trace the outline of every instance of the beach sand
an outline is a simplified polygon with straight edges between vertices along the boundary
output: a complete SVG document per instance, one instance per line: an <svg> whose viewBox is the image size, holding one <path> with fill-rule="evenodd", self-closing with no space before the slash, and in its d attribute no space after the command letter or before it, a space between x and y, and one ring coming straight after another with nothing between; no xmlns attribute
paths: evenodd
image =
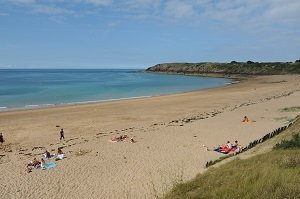
<svg viewBox="0 0 300 199"><path fill-rule="evenodd" d="M238 83L224 87L192 92L147 98L81 105L40 109L5 112L0 113L0 127L6 141L0 150L0 188L1 198L154 198L171 189L174 183L191 179L204 170L205 162L223 156L212 151L205 151L202 146L205 145L211 148L230 141L238 140L240 144L245 146L250 142L283 125L296 116L300 112L281 112L280 108L300 106L300 76L295 75L265 76L249 78ZM35 157L40 159L45 149L56 153L57 147L63 147L66 158L56 162L57 166L51 169L43 170L34 170L30 173L25 172L27 163ZM130 139L115 143L108 142L110 138L125 134L129 137L133 137L136 143L130 143ZM241 122L245 115L257 122L245 125ZM64 128L66 141L59 142L59 134L60 128Z"/></svg>

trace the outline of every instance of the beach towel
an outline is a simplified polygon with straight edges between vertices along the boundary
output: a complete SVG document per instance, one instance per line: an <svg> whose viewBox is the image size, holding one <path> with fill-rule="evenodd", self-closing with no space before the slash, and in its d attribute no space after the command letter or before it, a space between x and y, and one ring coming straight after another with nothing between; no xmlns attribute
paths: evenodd
<svg viewBox="0 0 300 199"><path fill-rule="evenodd" d="M238 149L236 147L234 148L220 147L213 150L215 151L223 154L227 154L231 152L234 152Z"/></svg>
<svg viewBox="0 0 300 199"><path fill-rule="evenodd" d="M54 162L50 162L46 163L44 167L38 167L41 168L43 170L44 170L56 167L56 163Z"/></svg>

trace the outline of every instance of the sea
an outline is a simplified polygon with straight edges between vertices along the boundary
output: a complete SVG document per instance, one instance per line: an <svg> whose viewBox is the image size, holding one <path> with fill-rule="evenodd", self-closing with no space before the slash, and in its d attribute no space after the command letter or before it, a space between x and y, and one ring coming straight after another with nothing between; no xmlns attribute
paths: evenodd
<svg viewBox="0 0 300 199"><path fill-rule="evenodd" d="M136 98L156 96L204 89L224 86L232 83L232 80L223 78L198 77L194 76L175 75L148 73L143 70L125 69L0 69L0 111L4 111L20 109L29 109L65 105L89 103Z"/></svg>

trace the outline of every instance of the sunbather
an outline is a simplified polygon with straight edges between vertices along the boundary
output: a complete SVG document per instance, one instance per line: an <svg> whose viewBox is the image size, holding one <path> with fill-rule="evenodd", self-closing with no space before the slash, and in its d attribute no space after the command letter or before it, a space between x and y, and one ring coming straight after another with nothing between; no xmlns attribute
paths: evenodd
<svg viewBox="0 0 300 199"><path fill-rule="evenodd" d="M46 169L46 164L44 159L42 157L41 159L41 164L40 165L42 169Z"/></svg>
<svg viewBox="0 0 300 199"><path fill-rule="evenodd" d="M232 148L237 148L238 147L238 143L237 139L234 143L233 145L232 143Z"/></svg>
<svg viewBox="0 0 300 199"><path fill-rule="evenodd" d="M232 144L229 142L231 141L227 141L226 147L230 149L232 148Z"/></svg>
<svg viewBox="0 0 300 199"><path fill-rule="evenodd" d="M233 145L232 144L232 148L235 152L239 152L242 148L238 143L237 139Z"/></svg>
<svg viewBox="0 0 300 199"><path fill-rule="evenodd" d="M250 119L246 116L243 117L245 118L241 121L244 123L248 123L257 122L255 121Z"/></svg>
<svg viewBox="0 0 300 199"><path fill-rule="evenodd" d="M50 152L46 150L44 153L44 157L47 158L51 158L51 156Z"/></svg>
<svg viewBox="0 0 300 199"><path fill-rule="evenodd" d="M232 143L231 145L230 141L226 141L228 142L224 145L220 146L216 148L214 148L214 152L215 151L226 154L230 152L232 149ZM208 148L207 149L208 151Z"/></svg>
<svg viewBox="0 0 300 199"><path fill-rule="evenodd" d="M56 161L57 160L62 160L64 158L64 154L62 150L60 149L62 148L58 148L57 155Z"/></svg>
<svg viewBox="0 0 300 199"><path fill-rule="evenodd" d="M241 121L244 122L249 122L249 118L246 116L243 117L245 118Z"/></svg>
<svg viewBox="0 0 300 199"><path fill-rule="evenodd" d="M40 161L38 161L35 157L32 162L31 160L31 163L27 165L29 166L38 167L42 164L41 163Z"/></svg>
<svg viewBox="0 0 300 199"><path fill-rule="evenodd" d="M111 137L111 141L116 142L122 141L127 138L129 137L126 135L121 136L123 135L120 135L120 136L112 138Z"/></svg>

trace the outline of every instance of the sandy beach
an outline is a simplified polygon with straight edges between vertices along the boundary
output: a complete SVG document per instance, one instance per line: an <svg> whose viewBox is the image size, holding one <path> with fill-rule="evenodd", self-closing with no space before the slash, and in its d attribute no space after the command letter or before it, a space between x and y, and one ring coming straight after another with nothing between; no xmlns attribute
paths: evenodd
<svg viewBox="0 0 300 199"><path fill-rule="evenodd" d="M5 143L0 149L0 170L1 174L0 185L1 198L154 198L160 196L171 188L174 183L191 179L204 170L205 162L213 160L223 155L210 151L205 151L202 146L206 145L210 148L231 141L238 140L241 145L245 146L250 142L283 125L296 116L300 112L284 112L279 110L287 107L300 106L300 75L282 75L280 76L264 76L248 78L239 83L220 88L155 97L71 106L4 112L0 112L0 132L4 134ZM57 166L51 169L43 170L34 169L31 173L26 173L26 165L35 157L40 159L45 149L55 153L58 147L63 147L66 158L56 162ZM133 137L136 143L130 143L130 139L116 143L108 142L112 137L128 134L129 138ZM241 122L245 115L256 121L250 124L245 124ZM59 136L60 128L64 128L65 140L60 143Z"/></svg>

